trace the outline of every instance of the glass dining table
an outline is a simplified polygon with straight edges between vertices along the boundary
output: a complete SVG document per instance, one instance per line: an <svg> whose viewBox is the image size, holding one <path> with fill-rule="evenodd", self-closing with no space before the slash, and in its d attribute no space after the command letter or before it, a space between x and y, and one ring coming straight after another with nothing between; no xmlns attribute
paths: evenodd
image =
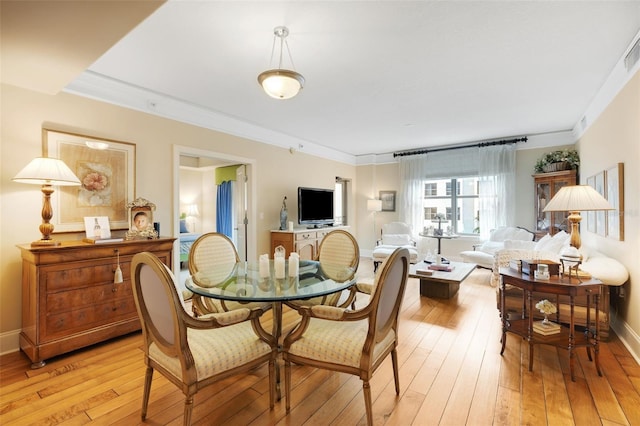
<svg viewBox="0 0 640 426"><path fill-rule="evenodd" d="M270 260L268 266L249 262L226 263L217 264L194 274L186 281L185 286L196 295L220 300L222 303L235 302L241 305L251 303L271 303L273 311L272 334L278 343L282 334L282 313L283 303L299 301L325 296L348 289L356 283L355 270L351 267L301 259L296 267L285 262L284 268L275 266L274 261ZM278 399L280 399L280 392L278 387Z"/></svg>

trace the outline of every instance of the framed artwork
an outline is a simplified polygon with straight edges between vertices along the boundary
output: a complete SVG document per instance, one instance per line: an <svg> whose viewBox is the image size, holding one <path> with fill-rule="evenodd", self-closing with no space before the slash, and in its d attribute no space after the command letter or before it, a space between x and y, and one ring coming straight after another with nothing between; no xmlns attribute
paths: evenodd
<svg viewBox="0 0 640 426"><path fill-rule="evenodd" d="M599 235L606 236L607 225L606 224L606 211L597 211L595 212L596 229L596 233ZM601 171L594 176L594 187L596 191L606 198L606 194L605 179L604 171Z"/></svg>
<svg viewBox="0 0 640 426"><path fill-rule="evenodd" d="M595 211L587 211L586 213L585 211L587 230L590 232L596 233L596 222ZM590 186L595 189L595 176L591 176L587 178L586 182L588 186Z"/></svg>
<svg viewBox="0 0 640 426"><path fill-rule="evenodd" d="M153 215L156 205L143 198L138 198L127 205L129 221L129 229L124 237L128 240L141 239L154 239L159 237L154 227Z"/></svg>
<svg viewBox="0 0 640 426"><path fill-rule="evenodd" d="M382 202L382 211L395 212L396 208L396 191L379 191L379 198Z"/></svg>
<svg viewBox="0 0 640 426"><path fill-rule="evenodd" d="M607 236L624 242L624 163L619 163L605 171L606 173L606 197L609 202L614 208L614 210L607 211Z"/></svg>
<svg viewBox="0 0 640 426"><path fill-rule="evenodd" d="M52 195L54 232L77 232L85 230L84 217L105 216L109 218L112 230L128 229L129 223L127 203L135 198L135 144L58 131L44 128L43 133L43 156L63 160L80 180L82 186L60 187Z"/></svg>

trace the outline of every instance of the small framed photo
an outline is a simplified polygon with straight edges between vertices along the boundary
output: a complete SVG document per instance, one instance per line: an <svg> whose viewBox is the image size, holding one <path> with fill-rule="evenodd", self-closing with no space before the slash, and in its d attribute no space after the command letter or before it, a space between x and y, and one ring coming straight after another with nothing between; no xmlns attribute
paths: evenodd
<svg viewBox="0 0 640 426"><path fill-rule="evenodd" d="M143 239L155 239L159 237L154 227L153 215L156 205L143 198L138 198L127 205L129 214L129 229L126 234L126 240Z"/></svg>
<svg viewBox="0 0 640 426"><path fill-rule="evenodd" d="M396 191L379 191L379 197L382 202L382 211L392 212L396 212Z"/></svg>

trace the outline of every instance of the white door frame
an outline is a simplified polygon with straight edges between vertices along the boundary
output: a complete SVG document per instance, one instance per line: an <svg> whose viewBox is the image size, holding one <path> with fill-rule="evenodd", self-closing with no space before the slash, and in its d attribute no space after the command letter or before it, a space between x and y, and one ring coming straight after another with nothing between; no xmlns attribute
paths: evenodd
<svg viewBox="0 0 640 426"><path fill-rule="evenodd" d="M257 259L257 229L256 198L257 190L255 177L256 175L256 160L192 147L179 145L173 145L173 234L176 239L174 243L173 269L174 273L179 273L180 269L179 224L180 218L180 214L179 210L180 206L179 193L180 156L182 155L213 158L236 164L245 164L251 168L248 174L248 216L249 222L247 240L247 251L249 259Z"/></svg>

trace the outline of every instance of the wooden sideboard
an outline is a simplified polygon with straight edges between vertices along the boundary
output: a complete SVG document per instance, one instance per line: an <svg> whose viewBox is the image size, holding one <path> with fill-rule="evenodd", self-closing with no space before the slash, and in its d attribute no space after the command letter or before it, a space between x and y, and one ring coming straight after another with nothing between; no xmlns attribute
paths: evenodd
<svg viewBox="0 0 640 426"><path fill-rule="evenodd" d="M28 244L18 245L22 258L22 330L20 334L20 347L33 363L32 368L43 367L45 359L141 329L137 314L130 281L130 265L132 257L139 252L148 251L154 253L162 262L171 267L174 238L160 238L153 240L139 240L100 244L91 244L78 241L64 243L55 247L32 247ZM123 283L113 284L118 252L123 276Z"/></svg>
<svg viewBox="0 0 640 426"><path fill-rule="evenodd" d="M349 226L337 226L314 229L294 229L293 231L283 230L271 230L271 251L268 257L272 257L276 247L281 245L285 248L287 259L291 252L297 252L302 260L313 260L317 255L319 245L325 235L336 229L348 230Z"/></svg>

